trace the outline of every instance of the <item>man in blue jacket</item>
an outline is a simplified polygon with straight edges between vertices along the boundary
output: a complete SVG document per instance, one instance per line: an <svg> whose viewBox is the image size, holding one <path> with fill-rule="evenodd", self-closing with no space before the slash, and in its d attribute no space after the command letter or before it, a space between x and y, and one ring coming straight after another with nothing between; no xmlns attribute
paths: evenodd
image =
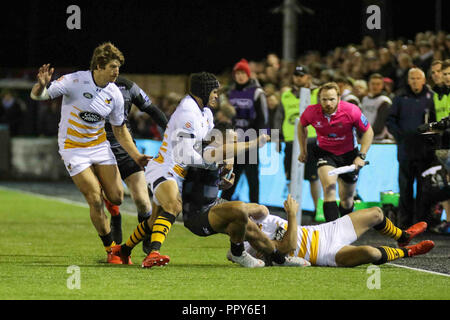
<svg viewBox="0 0 450 320"><path fill-rule="evenodd" d="M435 109L433 99L433 93L425 84L426 80L424 72L418 68L411 68L408 73L408 86L394 98L389 115L387 119L387 127L391 134L395 137L398 147L398 152L397 156L399 163L399 184L400 192L398 226L405 227L413 223L420 198L422 189L420 176L426 166L433 161L434 157L433 152L430 150L424 137L419 134L417 130L418 126L424 123L435 121ZM417 182L417 190L416 201L414 198L414 190L413 188L415 179Z"/></svg>

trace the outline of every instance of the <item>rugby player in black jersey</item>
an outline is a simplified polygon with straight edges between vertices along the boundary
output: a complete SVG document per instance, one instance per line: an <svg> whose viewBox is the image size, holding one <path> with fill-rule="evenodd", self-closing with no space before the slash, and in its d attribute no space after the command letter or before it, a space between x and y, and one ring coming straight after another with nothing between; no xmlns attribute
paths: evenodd
<svg viewBox="0 0 450 320"><path fill-rule="evenodd" d="M143 168L138 165L120 145L114 136L111 126L107 120L105 126L107 137L117 161L122 180L126 183L137 209L137 214L139 222L141 222L151 215L152 209L144 174ZM133 103L139 110L149 115L156 123L160 128L165 129L168 121L164 113L158 108L141 88L134 82L120 75L115 82L122 94L124 99L124 105L125 121L130 133L132 133L128 118ZM121 218L119 206L114 205L104 197L106 207L111 215L111 227L113 239L117 244L122 242ZM149 236L143 240L143 250L146 254L150 252L149 245Z"/></svg>

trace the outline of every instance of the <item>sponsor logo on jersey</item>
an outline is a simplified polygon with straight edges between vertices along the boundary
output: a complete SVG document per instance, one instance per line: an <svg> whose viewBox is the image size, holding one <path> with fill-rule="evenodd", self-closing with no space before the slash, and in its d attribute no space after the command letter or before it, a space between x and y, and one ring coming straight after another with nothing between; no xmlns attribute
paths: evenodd
<svg viewBox="0 0 450 320"><path fill-rule="evenodd" d="M105 99L105 103L110 104L112 100L112 98L108 99Z"/></svg>
<svg viewBox="0 0 450 320"><path fill-rule="evenodd" d="M83 96L88 99L92 99L93 97L94 96L90 93L88 92L84 92L86 93L83 93Z"/></svg>
<svg viewBox="0 0 450 320"><path fill-rule="evenodd" d="M98 122L103 120L102 116L101 116L98 114L90 112L84 111L82 112L80 112L79 115L81 119L87 122L92 123Z"/></svg>
<svg viewBox="0 0 450 320"><path fill-rule="evenodd" d="M150 100L148 96L146 94L142 89L140 89L140 93L145 102L149 102Z"/></svg>

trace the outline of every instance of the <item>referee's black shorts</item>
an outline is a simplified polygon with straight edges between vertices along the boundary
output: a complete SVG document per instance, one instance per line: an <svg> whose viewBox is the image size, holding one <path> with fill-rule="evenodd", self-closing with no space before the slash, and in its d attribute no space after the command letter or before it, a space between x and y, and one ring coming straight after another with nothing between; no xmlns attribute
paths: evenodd
<svg viewBox="0 0 450 320"><path fill-rule="evenodd" d="M317 168L326 165L336 168L338 167L352 165L354 160L358 155L358 149L356 148L351 151L341 155L336 155L324 150L317 146L314 149L315 158L317 159ZM351 184L356 183L358 179L359 171L360 170L356 170L356 171L339 175L339 177L345 182Z"/></svg>

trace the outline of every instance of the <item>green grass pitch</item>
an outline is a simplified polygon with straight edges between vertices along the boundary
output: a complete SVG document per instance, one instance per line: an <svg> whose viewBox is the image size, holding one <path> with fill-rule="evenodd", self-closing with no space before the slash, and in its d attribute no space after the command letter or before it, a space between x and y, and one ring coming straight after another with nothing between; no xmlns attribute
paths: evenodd
<svg viewBox="0 0 450 320"><path fill-rule="evenodd" d="M2 189L0 193L0 279L0 300L24 300L35 299L58 300L63 299L101 300L105 299L188 300L229 300L372 299L449 299L450 278L386 265L379 267L379 289L368 289L368 283L373 274L368 272L369 265L352 268L327 268L323 267L293 268L270 267L259 269L245 269L227 261L225 256L229 245L228 237L220 234L203 239L192 234L180 224L174 225L161 251L172 259L168 266L141 270L140 265L144 257L141 246L136 247L132 256L134 266L109 265L105 263L106 255L99 238L90 222L88 209L81 206ZM67 283L72 274L68 272L68 266L79 266L80 289L69 289ZM138 224L135 216L123 215L124 241Z"/></svg>

